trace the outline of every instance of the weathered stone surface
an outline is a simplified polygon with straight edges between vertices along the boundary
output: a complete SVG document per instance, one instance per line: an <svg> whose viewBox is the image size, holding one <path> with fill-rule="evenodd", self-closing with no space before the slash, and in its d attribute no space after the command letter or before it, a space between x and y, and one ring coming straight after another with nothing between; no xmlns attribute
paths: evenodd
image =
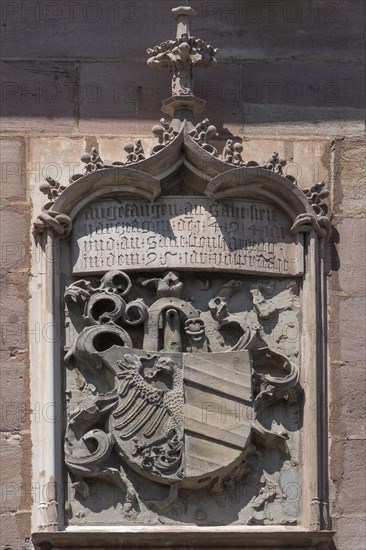
<svg viewBox="0 0 366 550"><path fill-rule="evenodd" d="M2 201L26 201L25 162L25 142L24 138L11 138L7 139L3 138L0 140L1 176L1 184L0 188L1 198Z"/></svg>
<svg viewBox="0 0 366 550"><path fill-rule="evenodd" d="M340 182L342 189L342 204L336 204L336 213L346 217L365 217L365 203L366 181L366 166L365 157L366 139L361 139L357 140L347 139L341 144L340 159Z"/></svg>
<svg viewBox="0 0 366 550"><path fill-rule="evenodd" d="M214 119L219 128L232 125L235 120L239 128L247 130L252 125L263 125L269 129L271 124L288 126L288 133L296 133L296 125L301 119L302 127L313 127L314 114L317 113L319 122L329 123L339 120L348 110L349 115L361 108L362 97L352 87L351 83L359 70L357 66L340 66L308 64L294 65L289 62L278 65L252 64L235 66L231 63L228 67L219 65L215 71L198 72L196 76L195 94L207 101L210 107L210 118Z"/></svg>
<svg viewBox="0 0 366 550"><path fill-rule="evenodd" d="M340 486L337 505L348 515L356 515L363 511L366 512L366 475L364 465L364 461L366 454L366 439L364 433L352 436L359 439L351 439L351 435L344 445L344 469Z"/></svg>
<svg viewBox="0 0 366 550"><path fill-rule="evenodd" d="M0 509L0 513L9 512L13 513L19 510L26 510L30 508L32 503L32 496L30 488L30 480L29 475L31 470L31 466L29 462L29 457L31 450L30 436L23 434L0 433L0 445L2 456L2 462L0 474L1 496Z"/></svg>
<svg viewBox="0 0 366 550"><path fill-rule="evenodd" d="M329 181L330 159L330 142L322 140L293 140L293 165L290 161L284 170L285 174L289 174L295 177L298 184L302 189L311 187L315 183L325 180L328 190L330 186ZM289 158L289 153L286 153L285 158ZM291 141L288 147L291 152Z"/></svg>
<svg viewBox="0 0 366 550"><path fill-rule="evenodd" d="M275 150L281 158L285 158L285 148L286 142L278 137L274 136L268 139L249 139L245 138L245 135L242 135L243 152L241 154L245 162L246 161L253 160L257 162L261 165L267 161L273 154Z"/></svg>
<svg viewBox="0 0 366 550"><path fill-rule="evenodd" d="M28 255L29 239L28 234L29 222L29 218L23 206L17 207L13 206L11 208L5 209L0 212L1 234L2 238L1 261L1 266L6 269L14 269L23 267L29 257Z"/></svg>
<svg viewBox="0 0 366 550"><path fill-rule="evenodd" d="M8 353L2 352L1 355L0 390L1 397L0 412L0 431L5 432L18 432L25 429L29 429L30 419L29 390L29 365L24 357L23 361L20 353L14 358L9 359Z"/></svg>
<svg viewBox="0 0 366 550"><path fill-rule="evenodd" d="M359 139L345 138L341 143L341 158L340 156L341 166L346 170L348 170L348 179L345 179L342 183L350 182L352 184L361 183L365 168L364 163L361 161L364 160L364 151L365 139Z"/></svg>
<svg viewBox="0 0 366 550"><path fill-rule="evenodd" d="M123 136L98 137L98 148L100 155L108 165L115 161L126 162L128 154L124 149L124 146L129 143L134 143L137 137L131 133ZM151 136L151 126L146 135L142 131L137 135L141 141L143 149L148 156L153 148L156 144L156 138Z"/></svg>
<svg viewBox="0 0 366 550"><path fill-rule="evenodd" d="M143 64L120 61L113 63L109 62L99 63L82 64L80 71L80 123L79 127L81 132L88 132L109 134L130 133L141 121L151 121L147 132L151 133L151 126L155 123L160 112L162 99L169 96L170 88L170 75L164 71L155 71Z"/></svg>
<svg viewBox="0 0 366 550"><path fill-rule="evenodd" d="M365 358L366 343L365 342L366 318L366 298L348 298L340 301L340 328L341 360L347 362L354 362L359 361L363 362Z"/></svg>
<svg viewBox="0 0 366 550"><path fill-rule="evenodd" d="M48 201L44 194L39 189L40 185L45 183L47 177L50 177L68 187L70 178L76 173L82 173L84 165L80 159L87 149L95 143L95 138L92 137L87 139L82 137L75 138L69 137L51 137L37 137L29 139L28 175L31 194L32 198L33 214L34 218L42 209L42 208Z"/></svg>
<svg viewBox="0 0 366 550"><path fill-rule="evenodd" d="M25 132L30 131L42 133L47 129L49 132L64 131L72 131L75 127L74 119L76 102L75 97L76 75L73 63L52 62L42 63L20 62L8 62L1 65L2 79L2 98L1 121L2 127L9 131Z"/></svg>
<svg viewBox="0 0 366 550"><path fill-rule="evenodd" d="M2 281L1 288L2 290L0 302L1 312L1 349L9 352L12 356L16 356L20 352L26 351L28 341L27 326L28 296L27 277L24 285L16 285L4 279Z"/></svg>
<svg viewBox="0 0 366 550"><path fill-rule="evenodd" d="M332 436L336 438L361 435L364 433L365 403L365 399L364 395L366 382L366 373L364 363L360 362L355 365L333 362L330 367L330 385L329 408L329 425Z"/></svg>
<svg viewBox="0 0 366 550"><path fill-rule="evenodd" d="M339 235L339 243L337 247L339 257L341 261L341 268L338 273L340 291L341 290L350 294L362 296L366 294L366 283L364 275L364 270L366 263L366 250L365 246L366 220L362 219L346 218L336 224L336 229Z"/></svg>
<svg viewBox="0 0 366 550"><path fill-rule="evenodd" d="M191 269L183 273L169 272L152 278L129 275L121 271L109 271L93 284L85 278L70 285L65 292L70 322L67 333L67 391L70 396L65 443L65 460L71 476L82 476L85 486L92 481L114 483L127 494L117 496L122 517L136 516L136 522L156 522L155 511L175 522L174 510L177 506L184 521L203 521L205 525L213 525L220 508L221 522L231 524L238 513L241 524L251 522L258 512L270 521L266 511L267 497L258 496L258 502L251 503L245 490L245 475L252 470L256 482L247 489L253 496L273 490L281 503L285 498L278 476L267 478L258 462L250 441L256 428L263 438L270 437L270 446L263 454L274 453L280 469L284 458L281 454L282 436L265 423L267 429L259 429L263 418L255 412L280 403L281 397L290 397L298 384L298 368L282 351L295 358L298 344L296 340L283 344L280 339L268 338L275 326L290 323L297 326L299 304L295 281L273 280L270 288L252 279L250 289L241 273L234 281L218 262L218 274L205 281ZM72 511L69 521L75 525L96 521L101 510L108 510L107 524L116 522L116 512L111 504L111 487L104 483L98 508L90 506L90 496L84 491L82 500L75 499L71 492L68 497ZM220 481L223 476L235 483L240 494L234 508L228 501L227 486ZM113 447L121 459L121 469L112 477L108 466ZM83 440L99 441L97 455L85 451ZM286 503L286 515L295 516L298 500ZM288 430L296 431L297 414L292 419L281 420ZM262 346L270 339L268 346L250 353L250 345L257 337ZM88 384L79 384L72 367L77 365ZM109 415L108 432L97 427L98 420ZM260 336L255 323L265 318L269 324ZM251 382L256 377L265 384L261 392ZM131 479L123 464L132 468L138 477ZM198 504L206 511L193 520ZM164 495L163 486L173 483L168 495ZM286 484L288 467L284 467L282 483ZM270 365L277 376L266 377ZM217 478L218 488L212 492L212 482ZM92 465L97 459L101 467L96 471ZM179 492L185 488L188 492L184 498ZM270 383L272 390L266 390L266 382ZM280 514L280 507L272 513ZM297 445L293 439L291 449Z"/></svg>
<svg viewBox="0 0 366 550"><path fill-rule="evenodd" d="M364 224L359 218L364 215L364 143L351 137L364 134L362 42L363 0L343 3L308 1L277 3L229 0L225 2L192 0L191 4L199 13L193 24L194 34L221 48L217 58L223 62L214 70L197 72L196 88L208 101L207 112L220 131L228 129L244 139L244 154L262 162L275 150L302 167L300 187L308 187L316 180L325 179L328 186L328 145L335 136L352 136L339 143L339 156L335 155L333 196L340 241L338 248L340 265L328 281L337 298L330 302L330 353L335 362L330 369L331 474L337 486L335 515L336 543L340 550L353 550L366 547L363 511L357 479L364 459L357 449L362 442L342 438L362 435L364 372L360 314L365 304L357 299L364 294ZM1 129L22 135L5 139L5 162L22 154L23 133L45 133L42 139L32 139L28 165L34 211L38 212L46 200L37 188L44 179L41 171L48 165L47 175L57 175L59 169L50 163L61 165L61 181L67 183L71 162L80 171L79 156L96 144L99 133L106 134L99 141L102 157L118 160L126 142L145 135L147 144L152 146L151 127L160 118L160 102L168 95L170 75L145 68L146 47L174 35L175 23L163 14L177 3L164 0L124 2L106 0L102 3L32 2L3 2L1 14L5 56L12 59L4 65L2 96L4 114L9 117ZM4 430L20 430L25 424L18 417L18 403L22 409L21 394L29 384L23 376L23 352L17 339L4 353L2 401L6 408ZM29 225L26 207L4 212L2 260L5 266L17 270L30 267L26 254ZM4 514L1 545L21 549L30 532L29 514ZM12 285L8 298L6 285L4 296L7 338L14 327L12 315L22 317L23 326L28 315L22 303L28 297ZM26 187L10 165L2 191L10 201L25 201ZM288 339L286 312L281 312L281 328L268 335L264 323L264 335L287 351ZM257 307L262 314L277 304L263 289L264 305L258 298ZM82 105L81 131L89 135L69 139L76 126L79 101ZM11 473L15 479L31 476L20 472L17 455ZM135 95L136 85L142 83L139 100L126 101L126 94ZM22 60L39 58L36 64L13 62L16 58ZM288 165L289 174L298 175L294 166ZM30 464L30 450L24 450L23 455ZM120 511L112 511L116 521L120 523ZM14 506L24 511L15 494ZM62 98L56 98L57 86L61 86ZM59 132L67 132L67 138L53 135ZM154 97L147 97L153 83ZM82 80L78 80L80 58ZM102 68L108 58L108 71ZM253 302L244 302L249 310ZM120 75L131 68L130 75ZM141 36L149 36L147 44ZM7 68L16 76L8 76ZM301 92L298 98L290 93ZM53 62L52 57L65 60Z"/></svg>
<svg viewBox="0 0 366 550"><path fill-rule="evenodd" d="M345 514L340 518L335 521L335 529L336 533L334 541L337 547L343 550L355 550L364 548L366 543L366 529L364 519L365 515L363 510L360 510L358 514L352 515Z"/></svg>
<svg viewBox="0 0 366 550"><path fill-rule="evenodd" d="M29 544L31 529L31 512L22 510L16 513L5 513L0 515L0 542L4 549L12 548L16 548L20 550L27 550L27 541Z"/></svg>

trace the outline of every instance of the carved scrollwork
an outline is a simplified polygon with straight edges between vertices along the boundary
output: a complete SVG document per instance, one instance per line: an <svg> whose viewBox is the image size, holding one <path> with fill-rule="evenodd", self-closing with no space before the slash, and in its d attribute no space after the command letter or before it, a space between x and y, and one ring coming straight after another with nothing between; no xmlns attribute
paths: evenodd
<svg viewBox="0 0 366 550"><path fill-rule="evenodd" d="M104 163L99 154L97 148L93 147L89 153L86 153L81 156L81 161L85 164L84 171L84 175L99 170L103 169L105 167Z"/></svg>
<svg viewBox="0 0 366 550"><path fill-rule="evenodd" d="M85 499L89 497L89 487L84 479L95 478L112 483L121 488L126 494L122 509L125 516L130 516L135 510L137 506L137 499L135 491L121 464L118 469L112 466L109 459L113 449L113 440L112 435L98 428L89 429L96 423L101 423L112 410L116 407L118 398L116 393L100 395L93 391L86 385L84 389L83 396L76 411L70 415L66 430L64 447L65 453L65 462L72 476L74 489Z"/></svg>
<svg viewBox="0 0 366 550"><path fill-rule="evenodd" d="M46 194L49 200L53 202L59 197L66 188L67 186L63 185L54 179L50 177L46 177L46 183L42 183L39 188L42 193Z"/></svg>
<svg viewBox="0 0 366 550"><path fill-rule="evenodd" d="M235 142L231 139L227 139L222 155L222 160L227 163L236 166L244 166L245 164L241 154L243 150L243 145L239 142Z"/></svg>
<svg viewBox="0 0 366 550"><path fill-rule="evenodd" d="M127 156L126 165L141 161L145 159L145 155L141 140L142 139L137 139L136 138L135 143L128 143L124 145L124 149L127 154Z"/></svg>
<svg viewBox="0 0 366 550"><path fill-rule="evenodd" d="M210 140L217 135L217 130L215 126L211 125L209 120L210 119L206 118L196 125L194 129L189 132L189 134L197 144L201 146L203 149L213 156L218 156L218 150L209 143Z"/></svg>
<svg viewBox="0 0 366 550"><path fill-rule="evenodd" d="M329 238L331 233L331 223L330 219L326 216L321 215L321 216L312 215L307 213L304 213L297 216L291 228L292 233L308 232L314 229L317 234L322 238Z"/></svg>
<svg viewBox="0 0 366 550"><path fill-rule="evenodd" d="M68 466L73 469L76 469L81 466L94 466L106 460L109 456L113 447L113 442L110 434L108 434L101 430L93 429L83 435L79 443L79 447L71 446L69 441L66 438L65 453L65 460ZM96 447L93 451L89 449Z"/></svg>
<svg viewBox="0 0 366 550"><path fill-rule="evenodd" d="M109 271L102 277L101 282L99 289L105 291L109 293L116 293L123 297L128 295L132 287L131 279L129 277L124 271Z"/></svg>
<svg viewBox="0 0 366 550"><path fill-rule="evenodd" d="M126 304L122 297L115 293L105 292L99 292L91 296L88 302L84 318L91 324L104 324L111 321L114 322L125 315L126 308Z"/></svg>
<svg viewBox="0 0 366 550"><path fill-rule="evenodd" d="M304 189L303 191L309 203L313 207L315 214L311 215L306 213L298 215L291 229L295 233L304 232L308 232L314 229L319 236L328 239L331 234L331 222L329 217L327 216L328 208L326 204L321 202L329 196L329 192L325 187L325 181L317 183L308 189Z"/></svg>
<svg viewBox="0 0 366 550"><path fill-rule="evenodd" d="M308 189L304 189L303 191L310 205L312 205L317 216L322 216L327 214L328 209L326 204L321 202L329 196L329 191L325 187L325 183L326 182L322 181L315 184Z"/></svg>
<svg viewBox="0 0 366 550"><path fill-rule="evenodd" d="M124 298L129 294L132 284L127 274L121 271L110 271L103 276L98 287L94 287L89 281L81 280L70 285L65 292L65 298L70 308L77 304L82 310L82 317L86 326L77 339L75 343L66 356L65 360L68 364L73 357L81 359L84 363L89 358L96 363L97 368L101 368L102 363L98 354L107 346L118 345L132 347L132 341L128 333L121 325L136 326L144 323L147 315L147 305L140 299L133 300L127 303Z"/></svg>
<svg viewBox="0 0 366 550"><path fill-rule="evenodd" d="M102 356L99 354L106 349L114 345L132 347L132 341L127 331L121 327L112 323L101 325L96 325L84 328L77 338L74 344L66 354L64 360L66 365L73 366L78 363L81 365L88 365L93 368L100 371L104 364Z"/></svg>
<svg viewBox="0 0 366 550"><path fill-rule="evenodd" d="M254 369L254 375L259 383L259 390L254 401L255 410L258 411L283 398L293 398L296 391L299 385L299 372L297 366L286 357L267 348L252 350ZM275 376L269 373L273 371L285 372L284 376Z"/></svg>
<svg viewBox="0 0 366 550"><path fill-rule="evenodd" d="M158 145L155 145L152 150L150 155L154 155L159 152L166 147L169 143L175 139L179 132L174 130L172 126L163 118L160 119L160 124L153 126L152 131L154 135L158 138Z"/></svg>
<svg viewBox="0 0 366 550"><path fill-rule="evenodd" d="M95 287L88 281L84 280L80 280L73 283L65 290L65 296L66 300L70 299L75 302L84 301L94 294L100 292L104 292L108 294L116 294L122 297L126 296L130 292L132 285L130 278L125 272L114 270L106 273L101 279L99 287Z"/></svg>
<svg viewBox="0 0 366 550"><path fill-rule="evenodd" d="M72 229L72 222L69 216L52 210L43 210L34 222L34 230L35 234L42 234L46 228L50 228L54 230L57 235L62 238L67 237L70 233Z"/></svg>

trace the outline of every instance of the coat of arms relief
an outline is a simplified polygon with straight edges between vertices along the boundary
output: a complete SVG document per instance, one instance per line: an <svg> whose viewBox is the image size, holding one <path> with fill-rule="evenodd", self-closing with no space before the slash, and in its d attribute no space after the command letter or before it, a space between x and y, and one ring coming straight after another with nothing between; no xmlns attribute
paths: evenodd
<svg viewBox="0 0 366 550"><path fill-rule="evenodd" d="M80 330L65 358L69 372L77 375L72 384L65 440L65 459L79 503L86 506L91 496L89 485L98 481L114 484L118 489L115 504L125 521L138 519L139 515L167 521L194 521L198 515L205 525L231 515L229 502L234 499L236 514L243 507L251 524L269 524L275 521L270 509L271 501L282 522L294 523L297 517L282 511L284 501L287 505L285 474L298 467L298 453L295 435L300 422L301 396L298 367L299 325L299 283L292 279L269 280L219 273L163 271L149 276L114 270L105 273L100 279L76 281L66 288L67 321ZM275 460L280 471L266 471L267 460ZM207 511L214 506L214 520Z"/></svg>
<svg viewBox="0 0 366 550"><path fill-rule="evenodd" d="M72 175L68 186L49 178L40 188L49 200L33 225L43 247L57 241L59 258L52 265L56 296L48 297L56 312L55 300L63 296L59 319L64 327L65 356L58 358L65 398L62 431L65 469L62 514L55 497L48 502L54 518L39 522L57 531L61 520L66 527L175 525L196 526L288 526L289 537L297 529L322 530L327 524L326 443L320 426L325 417L324 296L317 290L324 275L324 242L331 229L324 200L329 194L323 181L303 190L285 172L286 161L275 152L268 160L247 158L244 145L234 135L222 140L208 118L196 122L206 103L193 95L193 68L214 66L217 49L190 34L191 7L181 7L171 11L178 23L177 37L148 50L148 65L172 69L172 96L163 102L162 110L172 121L163 118L152 130L157 142L153 147L142 139L124 145L125 158L114 162L102 159L96 147L81 157L85 173ZM54 474L57 469L53 462L48 468Z"/></svg>

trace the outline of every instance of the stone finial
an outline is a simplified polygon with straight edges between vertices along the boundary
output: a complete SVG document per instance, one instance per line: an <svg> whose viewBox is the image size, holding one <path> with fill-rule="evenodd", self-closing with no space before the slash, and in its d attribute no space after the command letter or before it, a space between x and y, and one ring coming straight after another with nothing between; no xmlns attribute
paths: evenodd
<svg viewBox="0 0 366 550"><path fill-rule="evenodd" d="M200 39L193 38L190 33L190 21L197 14L190 6L180 6L172 10L172 17L177 20L177 28L176 39L163 42L161 44L147 50L149 58L147 62L149 66L162 67L166 67L172 70L173 74L172 83L172 97L163 102L162 112L176 118L183 119L182 110L184 113L184 118L187 118L187 112L199 113L203 111L205 102L194 96L193 91L193 69L198 66L201 67L208 67L214 65L216 62L215 56L218 50ZM181 111L181 116L175 117L175 111Z"/></svg>
<svg viewBox="0 0 366 550"><path fill-rule="evenodd" d="M190 27L191 19L195 17L197 13L192 7L188 6L179 6L171 10L171 17L177 20L177 32L176 37L181 38L185 34L190 36Z"/></svg>

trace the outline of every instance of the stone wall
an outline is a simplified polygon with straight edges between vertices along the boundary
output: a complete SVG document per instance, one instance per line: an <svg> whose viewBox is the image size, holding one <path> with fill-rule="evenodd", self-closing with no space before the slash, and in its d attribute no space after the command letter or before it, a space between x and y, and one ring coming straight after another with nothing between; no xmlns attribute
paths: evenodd
<svg viewBox="0 0 366 550"><path fill-rule="evenodd" d="M207 101L206 114L224 137L229 132L244 139L243 158L264 161L275 151L289 159L288 172L296 176L302 188L324 179L331 191L330 205L334 213L334 231L329 253L329 376L330 488L336 549L343 550L363 550L366 546L364 522L365 508L364 448L365 320L364 184L366 180L363 112L365 95L362 55L364 38L362 24L365 3L361 0L343 2L322 0L273 1L191 0L199 15L193 22L193 34L220 48L218 68L196 72L195 93ZM83 152L97 145L103 159L124 160L123 144L139 136L150 143L152 126L160 117L160 103L170 92L170 72L147 68L145 49L175 35L175 22L169 19L169 9L180 3L169 0L138 0L60 1L3 0L1 4L2 48L1 201L2 268L1 329L1 548L24 549L31 530L30 515L32 500L40 498L39 489L31 485L31 459L30 420L44 421L48 414L30 401L28 342L48 338L45 328L27 323L31 258L30 250L32 205L37 213L44 199L37 187L48 174L66 184L71 173L80 171L79 158Z"/></svg>

